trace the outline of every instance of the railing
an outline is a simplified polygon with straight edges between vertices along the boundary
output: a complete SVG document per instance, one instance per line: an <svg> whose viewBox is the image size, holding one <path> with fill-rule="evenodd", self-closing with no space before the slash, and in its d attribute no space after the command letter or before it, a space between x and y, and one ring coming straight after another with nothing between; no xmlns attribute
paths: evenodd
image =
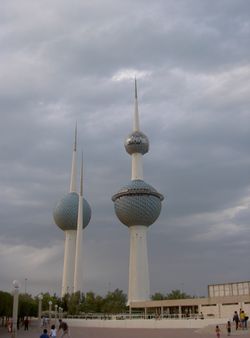
<svg viewBox="0 0 250 338"><path fill-rule="evenodd" d="M141 319L150 320L154 319L157 320L174 319L178 320L199 319L204 319L204 315L194 314L173 314L163 313L162 315L154 314L150 313L145 315L144 313L133 313L111 314L89 313L82 313L84 314L74 315L65 315L65 318L74 319L98 320L124 320Z"/></svg>

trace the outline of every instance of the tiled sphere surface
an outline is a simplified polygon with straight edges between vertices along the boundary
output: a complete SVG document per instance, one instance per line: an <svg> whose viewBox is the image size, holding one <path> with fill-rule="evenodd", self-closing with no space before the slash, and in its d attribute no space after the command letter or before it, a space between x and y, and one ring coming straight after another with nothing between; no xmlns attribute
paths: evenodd
<svg viewBox="0 0 250 338"><path fill-rule="evenodd" d="M114 202L115 211L118 218L121 222L127 226L140 225L149 226L154 223L159 216L161 209L161 202L164 197L160 194L151 186L142 180L133 180L127 185L120 189L112 198Z"/></svg>
<svg viewBox="0 0 250 338"><path fill-rule="evenodd" d="M130 134L129 134L124 143L125 148L127 152L131 155L134 153L138 153L143 154L147 153L149 150L149 141L146 135L139 131L135 131Z"/></svg>
<svg viewBox="0 0 250 338"><path fill-rule="evenodd" d="M77 228L78 209L79 197L77 193L73 192L65 195L62 198L57 204L53 212L54 220L58 227L65 231L66 230L76 230ZM89 223L91 216L91 209L87 201L83 198L83 228L85 228Z"/></svg>

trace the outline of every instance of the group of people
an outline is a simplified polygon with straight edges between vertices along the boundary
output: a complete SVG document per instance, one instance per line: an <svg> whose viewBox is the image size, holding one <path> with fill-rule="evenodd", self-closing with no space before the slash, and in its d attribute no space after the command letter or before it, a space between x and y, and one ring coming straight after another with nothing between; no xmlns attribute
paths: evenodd
<svg viewBox="0 0 250 338"><path fill-rule="evenodd" d="M247 329L247 323L249 318L245 312L243 311L245 310L240 309L239 314L238 314L236 310L234 313L233 320L235 323L235 327L237 331L239 327L240 328L243 330L243 329Z"/></svg>
<svg viewBox="0 0 250 338"><path fill-rule="evenodd" d="M240 309L239 313L239 315L237 311L234 312L233 318L233 322L235 322L235 329L238 330L239 328L243 330L246 329L247 329L247 322L249 317L247 315L244 310ZM232 335L231 334L231 321L229 320L226 325L227 333L228 336ZM215 331L216 333L216 337L219 338L220 338L221 330L219 326L220 325L216 325Z"/></svg>
<svg viewBox="0 0 250 338"><path fill-rule="evenodd" d="M59 320L59 325L58 330L57 330L55 325L53 324L50 329L50 330L49 334L47 328L45 328L44 327L43 332L40 336L40 338L54 338L58 337L63 338L70 338L68 324L60 319Z"/></svg>

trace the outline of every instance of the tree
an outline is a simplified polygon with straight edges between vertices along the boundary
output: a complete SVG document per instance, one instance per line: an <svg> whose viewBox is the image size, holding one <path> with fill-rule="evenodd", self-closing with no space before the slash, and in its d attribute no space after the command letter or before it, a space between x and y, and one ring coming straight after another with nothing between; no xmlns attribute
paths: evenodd
<svg viewBox="0 0 250 338"><path fill-rule="evenodd" d="M6 316L9 317L12 315L13 297L11 294L6 292L0 291L0 317Z"/></svg>
<svg viewBox="0 0 250 338"><path fill-rule="evenodd" d="M108 293L104 299L104 303L102 308L102 312L111 313L118 313L123 312L126 310L126 306L127 298L126 294L124 294L122 290L116 289L116 290L112 292L108 292Z"/></svg>
<svg viewBox="0 0 250 338"><path fill-rule="evenodd" d="M178 289L174 289L176 290L172 290L169 294L167 294L165 299L170 299L168 300L175 299L182 299L193 298L193 297L189 295L184 292L182 292Z"/></svg>
<svg viewBox="0 0 250 338"><path fill-rule="evenodd" d="M26 316L36 316L37 314L37 308L38 308L36 300L30 295L26 294L20 294L19 297L19 315L22 319L23 318Z"/></svg>
<svg viewBox="0 0 250 338"><path fill-rule="evenodd" d="M163 294L159 292L157 292L155 293L151 296L152 301L153 300L162 300L166 299L166 296Z"/></svg>
<svg viewBox="0 0 250 338"><path fill-rule="evenodd" d="M68 313L72 315L80 314L79 313L80 311L81 295L80 291L74 293L69 297L68 308Z"/></svg>

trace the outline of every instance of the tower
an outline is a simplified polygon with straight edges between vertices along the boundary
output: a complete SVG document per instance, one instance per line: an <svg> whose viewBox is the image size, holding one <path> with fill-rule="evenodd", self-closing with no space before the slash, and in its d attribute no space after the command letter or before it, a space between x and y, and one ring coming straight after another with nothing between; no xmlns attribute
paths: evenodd
<svg viewBox="0 0 250 338"><path fill-rule="evenodd" d="M82 156L81 171L80 184L80 188L79 199L78 208L77 227L76 242L75 259L74 280L74 292L81 291L82 285L82 261L81 263L82 255L82 243L83 237L82 239L83 233L83 153Z"/></svg>
<svg viewBox="0 0 250 338"><path fill-rule="evenodd" d="M77 229L78 219L79 199L82 206L82 228L84 228L89 224L91 216L91 209L88 203L84 198L79 196L77 192L76 186L77 176L77 126L75 132L75 138L73 148L72 164L71 169L70 188L68 193L62 197L57 204L53 212L54 220L58 227L64 231L65 235L64 255L64 259L62 283L62 289L61 294L62 296L67 293L74 293L75 260L76 256L76 245Z"/></svg>
<svg viewBox="0 0 250 338"><path fill-rule="evenodd" d="M135 102L133 122L133 130L126 139L124 145L127 152L132 157L132 165L131 182L119 190L112 198L114 204L115 212L118 218L124 225L128 226L130 235L129 279L128 294L128 304L134 301L139 301L148 300L150 296L148 261L147 246L147 228L154 223L160 214L161 208L161 201L165 198L153 188L143 180L143 155L147 153L149 149L149 141L146 135L140 131L139 122L138 102L137 91L137 83L135 79Z"/></svg>

